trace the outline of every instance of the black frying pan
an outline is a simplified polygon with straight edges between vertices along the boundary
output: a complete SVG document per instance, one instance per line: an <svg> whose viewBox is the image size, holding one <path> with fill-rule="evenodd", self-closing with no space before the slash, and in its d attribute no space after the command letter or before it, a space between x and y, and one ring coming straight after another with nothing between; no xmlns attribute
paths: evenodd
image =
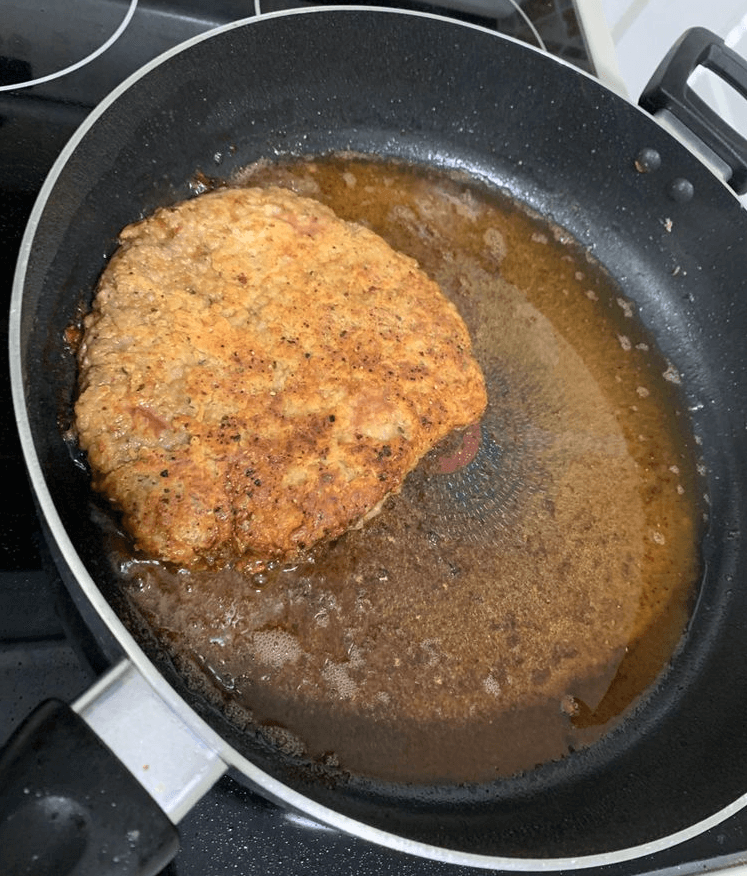
<svg viewBox="0 0 747 876"><path fill-rule="evenodd" d="M173 712L229 765L267 794L358 835L433 858L502 869L567 869L629 860L696 835L747 804L747 605L744 502L747 484L747 216L730 189L651 117L583 74L519 43L451 20L382 10L327 9L265 17L199 38L132 78L92 115L59 159L42 191L23 242L13 301L11 349L16 409L34 486L65 579L112 660L127 656ZM326 783L232 727L192 695L166 664L155 667L118 620L105 598L115 587L99 533L90 521L88 475L73 464L62 436L73 391L74 365L63 344L63 331L89 297L121 227L159 206L191 195L190 182L200 172L225 175L261 157L348 149L466 172L509 193L576 237L614 276L678 372L705 468L711 519L702 546L704 576L685 641L656 689L618 729L587 750L516 778L482 786L411 788L366 781ZM20 786L7 785L0 832L20 823L8 807L31 773L15 751L4 759ZM719 148L741 185L737 148ZM153 869L162 865L173 841L160 835Z"/></svg>

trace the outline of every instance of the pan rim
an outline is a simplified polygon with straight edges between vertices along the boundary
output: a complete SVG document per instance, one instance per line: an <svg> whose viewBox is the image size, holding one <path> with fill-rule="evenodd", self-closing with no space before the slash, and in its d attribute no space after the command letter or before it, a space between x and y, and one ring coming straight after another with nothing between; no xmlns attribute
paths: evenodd
<svg viewBox="0 0 747 876"><path fill-rule="evenodd" d="M599 84L596 78L533 46L475 24L457 21L440 15L385 7L332 5L267 13L238 20L198 35L168 50L139 69L113 90L87 117L65 146L48 174L36 199L21 242L12 289L9 322L9 347L11 390L15 417L28 474L40 508L53 539L84 597L120 645L127 657L162 700L228 765L236 769L265 795L326 825L375 844L430 860L485 869L496 869L520 872L580 869L623 863L672 848L717 826L747 806L747 792L711 815L679 831L645 843L596 854L573 857L536 858L487 855L460 851L409 839L369 825L314 801L265 773L236 750L203 720L159 672L105 599L74 547L57 512L34 445L24 390L21 360L22 307L29 260L40 219L60 174L82 139L109 107L136 82L170 58L201 42L224 32L278 18L323 14L335 15L343 12L387 14L432 19L455 26L480 31L495 38L519 44L526 50L538 52ZM650 119L650 115L631 102L625 101Z"/></svg>

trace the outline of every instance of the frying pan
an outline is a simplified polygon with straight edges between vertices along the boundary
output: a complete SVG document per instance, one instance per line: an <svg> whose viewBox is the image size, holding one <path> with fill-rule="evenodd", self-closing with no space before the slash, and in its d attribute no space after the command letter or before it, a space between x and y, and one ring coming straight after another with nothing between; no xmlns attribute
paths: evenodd
<svg viewBox="0 0 747 876"><path fill-rule="evenodd" d="M451 20L384 9L332 7L262 17L226 27L171 51L123 84L93 113L63 152L40 193L21 248L11 313L11 363L16 413L33 486L60 572L115 669L71 708L45 703L3 754L0 849L45 856L35 845L41 831L72 872L157 872L176 848L172 826L225 769L286 806L366 839L433 859L503 870L560 870L619 863L670 847L721 822L747 804L747 677L745 515L747 475L747 217L734 193L707 163L645 113L579 71L511 39ZM261 157L334 152L354 150L466 173L507 193L572 234L614 277L682 378L682 399L698 439L709 504L709 522L701 547L703 577L685 638L667 670L631 716L594 746L514 778L478 785L414 787L367 780L325 781L234 726L210 708L128 631L109 602L117 584L91 516L88 474L74 461L62 436L68 423L76 369L63 341L65 329L85 304L122 227L159 206L190 196L196 173L224 176ZM699 30L687 39L646 99L676 119L678 104L703 117L687 88L681 64L711 66L745 94L745 66ZM744 141L710 121L696 131L736 187L744 186ZM109 745L140 779L136 783L108 751Z"/></svg>

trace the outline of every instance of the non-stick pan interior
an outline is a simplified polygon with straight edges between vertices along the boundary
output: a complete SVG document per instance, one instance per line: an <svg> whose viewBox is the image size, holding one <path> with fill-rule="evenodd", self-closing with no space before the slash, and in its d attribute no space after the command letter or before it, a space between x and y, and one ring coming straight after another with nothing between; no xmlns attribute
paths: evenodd
<svg viewBox="0 0 747 876"><path fill-rule="evenodd" d="M328 10L263 18L200 40L152 68L96 113L51 179L18 280L24 286L20 344L28 413L38 457L57 512L80 556L105 595L116 589L100 535L91 523L88 475L74 460L65 437L76 375L64 331L90 302L93 287L121 228L161 205L192 195L203 177L223 177L260 158L350 150L466 172L514 197L572 233L614 276L680 377L684 408L689 410L708 487L709 525L703 546L704 580L686 641L657 688L632 717L593 748L513 779L488 785L424 788L318 776L236 729L189 692L166 664L160 668L191 703L241 752L270 774L314 799L361 821L429 845L491 855L537 858L595 855L644 843L681 831L721 810L747 790L747 662L742 631L747 595L739 585L744 568L742 485L747 481L744 340L747 327L747 221L736 199L704 167L646 116L577 71L495 34L430 17L371 10ZM635 164L643 148L658 151L660 168L645 174ZM676 180L685 178L695 195L683 198Z"/></svg>

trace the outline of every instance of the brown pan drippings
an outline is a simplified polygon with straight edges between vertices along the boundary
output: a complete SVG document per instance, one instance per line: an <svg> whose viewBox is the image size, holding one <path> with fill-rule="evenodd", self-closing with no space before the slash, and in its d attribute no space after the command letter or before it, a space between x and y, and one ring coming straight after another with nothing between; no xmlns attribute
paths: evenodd
<svg viewBox="0 0 747 876"><path fill-rule="evenodd" d="M401 781L483 781L525 770L595 741L613 725L664 668L682 635L697 576L701 485L678 407L677 374L654 349L631 305L606 275L567 237L497 194L488 194L471 181L346 155L329 159L250 167L238 184L283 184L330 205L341 217L370 225L396 248L414 256L457 306L466 322L488 385L489 404L480 426L449 438L427 456L376 518L292 566L273 565L259 575L178 571L137 557L117 556L128 601L191 681L239 722L259 729L283 751L359 774Z"/></svg>

